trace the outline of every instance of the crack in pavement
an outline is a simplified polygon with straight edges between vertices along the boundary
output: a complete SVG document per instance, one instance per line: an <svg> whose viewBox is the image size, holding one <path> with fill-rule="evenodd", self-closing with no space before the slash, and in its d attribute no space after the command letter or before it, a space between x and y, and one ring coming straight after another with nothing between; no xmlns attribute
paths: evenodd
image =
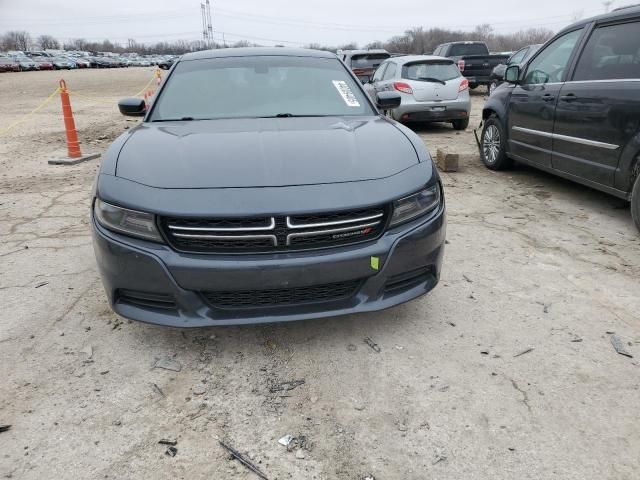
<svg viewBox="0 0 640 480"><path fill-rule="evenodd" d="M527 408L530 414L531 412L532 414L532 409L529 403L529 398L527 392L520 388L516 382L516 381L510 378L511 379L509 379L514 389L521 393L523 397L522 402Z"/></svg>

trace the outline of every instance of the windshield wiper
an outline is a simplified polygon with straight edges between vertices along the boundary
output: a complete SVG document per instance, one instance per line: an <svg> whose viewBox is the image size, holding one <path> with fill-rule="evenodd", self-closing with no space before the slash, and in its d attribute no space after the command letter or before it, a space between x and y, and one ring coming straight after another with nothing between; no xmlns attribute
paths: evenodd
<svg viewBox="0 0 640 480"><path fill-rule="evenodd" d="M151 121L153 122L162 122L181 121L191 121L195 120L193 117L185 116L185 117L177 118L161 119L157 119Z"/></svg>
<svg viewBox="0 0 640 480"><path fill-rule="evenodd" d="M418 77L417 80L422 81L432 82L435 83L439 83L443 85L446 85L446 82L442 80L436 78L430 77Z"/></svg>

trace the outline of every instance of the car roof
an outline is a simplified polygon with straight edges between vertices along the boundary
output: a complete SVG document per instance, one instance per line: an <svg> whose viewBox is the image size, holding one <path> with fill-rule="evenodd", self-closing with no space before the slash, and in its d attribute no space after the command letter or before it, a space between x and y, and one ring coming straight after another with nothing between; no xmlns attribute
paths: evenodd
<svg viewBox="0 0 640 480"><path fill-rule="evenodd" d="M560 34L578 28L593 22L600 23L619 19L623 19L627 17L635 17L640 16L640 4L624 7L620 7L610 12L576 22L568 26L558 33Z"/></svg>
<svg viewBox="0 0 640 480"><path fill-rule="evenodd" d="M297 48L273 47L242 47L240 48L225 48L195 52L186 54L181 57L180 61L197 60L213 58L238 57L263 56L290 56L320 58L337 58L334 53L326 51Z"/></svg>
<svg viewBox="0 0 640 480"><path fill-rule="evenodd" d="M404 55L390 58L389 61L402 65L418 61L434 61L432 60L441 61L445 61L453 64L454 62L450 59L444 57L432 55Z"/></svg>

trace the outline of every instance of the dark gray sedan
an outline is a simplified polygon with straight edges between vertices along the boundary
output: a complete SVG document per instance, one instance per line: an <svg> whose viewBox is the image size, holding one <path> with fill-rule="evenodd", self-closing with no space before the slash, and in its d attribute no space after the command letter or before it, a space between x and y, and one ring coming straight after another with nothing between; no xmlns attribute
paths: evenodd
<svg viewBox="0 0 640 480"><path fill-rule="evenodd" d="M107 295L113 310L126 318L164 325L188 327L298 320L378 310L414 299L436 287L440 273L445 235L445 206L440 178L422 141L413 132L377 111L398 106L400 99L396 92L380 92L374 105L353 73L333 54L309 50L252 48L215 50L188 54L177 61L149 109L139 98L120 101L122 114L144 116L142 124L119 137L105 153L95 186L92 207L94 248Z"/></svg>

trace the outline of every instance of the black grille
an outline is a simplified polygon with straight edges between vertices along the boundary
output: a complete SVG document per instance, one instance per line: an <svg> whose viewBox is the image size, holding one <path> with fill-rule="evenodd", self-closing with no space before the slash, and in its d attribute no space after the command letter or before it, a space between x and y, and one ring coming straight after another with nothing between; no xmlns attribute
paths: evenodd
<svg viewBox="0 0 640 480"><path fill-rule="evenodd" d="M381 235L386 225L387 217L387 209L379 207L346 211L326 212L302 215L265 217L231 218L187 218L171 217L160 219L161 226L170 245L178 251L201 253L255 253L331 247L356 243L375 239Z"/></svg>
<svg viewBox="0 0 640 480"><path fill-rule="evenodd" d="M214 307L230 309L266 307L273 306L286 306L318 303L346 299L354 295L362 282L360 279L351 281L285 289L234 291L211 291L202 293L207 302Z"/></svg>

